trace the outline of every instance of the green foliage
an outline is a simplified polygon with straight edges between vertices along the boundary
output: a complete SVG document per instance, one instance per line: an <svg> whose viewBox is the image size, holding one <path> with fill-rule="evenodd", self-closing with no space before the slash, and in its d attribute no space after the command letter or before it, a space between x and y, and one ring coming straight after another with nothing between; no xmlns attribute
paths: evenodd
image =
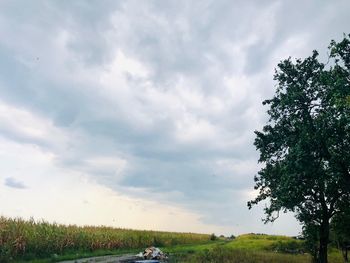
<svg viewBox="0 0 350 263"><path fill-rule="evenodd" d="M309 263L310 260L308 255L299 255L281 254L270 252L253 251L245 250L237 250L226 247L217 247L211 250L204 251L187 258L188 259L181 261L183 262L220 263L283 263Z"/></svg>
<svg viewBox="0 0 350 263"><path fill-rule="evenodd" d="M43 221L39 222L32 220L27 221L20 219L11 219L0 216L0 262L6 262L15 259L49 258L55 255L69 254L73 252L90 252L102 250L108 250L112 251L121 250L141 248L154 245L161 246L168 246L182 244L191 244L208 242L210 236L203 234L162 232L154 231L141 231L124 229L120 229L109 227L98 227L88 226L80 227L73 225L65 226L67 225L51 224Z"/></svg>
<svg viewBox="0 0 350 263"><path fill-rule="evenodd" d="M190 245L186 244L167 247L162 248L162 252L163 251L169 254L179 253L187 253L191 254L206 250L212 249L214 247L220 245L220 246L225 244L227 243L226 241L218 240L219 241L212 242L212 241L201 244L196 244Z"/></svg>
<svg viewBox="0 0 350 263"><path fill-rule="evenodd" d="M273 244L272 249L277 252L292 253L300 253L302 252L304 247L298 242L295 240L293 240L289 242L284 242L280 241Z"/></svg>
<svg viewBox="0 0 350 263"><path fill-rule="evenodd" d="M176 257L170 262L180 262L184 263L197 262L209 262L252 263L270 262L273 263L310 263L311 259L311 255L302 253L305 245L305 242L301 240L285 236L280 236L260 234L247 234L238 236L235 240L229 242L216 244L213 246L201 246L201 249L196 249L197 245L192 247L193 253L180 254L176 254ZM331 252L330 257L330 263L342 263L340 252L336 250ZM178 253L181 251L177 250Z"/></svg>
<svg viewBox="0 0 350 263"><path fill-rule="evenodd" d="M214 241L218 239L218 238L213 232L210 236L210 240Z"/></svg>
<svg viewBox="0 0 350 263"><path fill-rule="evenodd" d="M228 247L224 247L220 246L213 249L203 251L194 254L182 256L179 261L175 261L173 262L190 263L310 263L311 259L310 254L294 254L278 253L267 251L256 251L235 249ZM343 262L339 253L330 253L330 263L341 263Z"/></svg>
<svg viewBox="0 0 350 263"><path fill-rule="evenodd" d="M350 206L350 108L348 102L350 94L350 39L346 37L339 43L332 41L330 47L330 61L328 66L318 61L318 52L314 51L312 55L304 60L298 58L294 63L290 58L279 63L274 78L277 82L276 94L272 99L266 100L262 103L269 106L268 112L270 119L261 131L256 131L255 147L261 152L259 161L265 165L255 177L255 189L260 192L256 198L248 203L249 208L263 200L268 199L270 204L265 208L266 222L277 220L280 211L289 211L296 212L298 220L305 225L310 225L318 227L319 236L319 262L327 262L327 246L329 239L329 222L331 218L345 207Z"/></svg>
<svg viewBox="0 0 350 263"><path fill-rule="evenodd" d="M342 251L345 263L349 261L349 253L348 251L350 247L350 207L349 207L343 211L342 212L335 215L333 219L331 224L331 228L334 240L337 245Z"/></svg>
<svg viewBox="0 0 350 263"><path fill-rule="evenodd" d="M317 225L309 224L307 224L303 226L303 235L305 239L305 247L306 251L310 253L312 255L314 263L316 261L319 250L318 243L320 238L319 237L319 230Z"/></svg>
<svg viewBox="0 0 350 263"><path fill-rule="evenodd" d="M233 249L243 250L266 251L270 251L289 252L286 250L294 250L294 249L299 251L303 250L304 246L304 242L300 240L296 240L290 237L284 236L271 235L257 234L246 234L238 236L235 240L225 245Z"/></svg>

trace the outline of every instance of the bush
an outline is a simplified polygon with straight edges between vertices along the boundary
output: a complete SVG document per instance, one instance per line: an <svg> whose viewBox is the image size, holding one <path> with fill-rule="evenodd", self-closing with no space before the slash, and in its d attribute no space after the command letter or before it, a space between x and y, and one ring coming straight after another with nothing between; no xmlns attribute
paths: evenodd
<svg viewBox="0 0 350 263"><path fill-rule="evenodd" d="M213 233L210 235L210 240L213 241L214 241L218 239L216 235Z"/></svg>

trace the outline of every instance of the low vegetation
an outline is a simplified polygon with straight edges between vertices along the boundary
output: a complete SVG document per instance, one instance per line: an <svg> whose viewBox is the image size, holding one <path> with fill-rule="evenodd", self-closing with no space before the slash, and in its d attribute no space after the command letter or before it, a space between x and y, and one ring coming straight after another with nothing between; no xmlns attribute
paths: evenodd
<svg viewBox="0 0 350 263"><path fill-rule="evenodd" d="M82 258L92 256L99 256L111 254L120 254L137 253L149 246L157 246L170 255L170 263L182 262L186 263L197 262L219 262L262 263L266 262L275 263L310 263L312 259L309 253L305 253L305 241L285 236L275 236L260 234L247 234L238 236L233 239L227 239L223 237L217 237L213 240L213 235L185 233L179 233L131 230L106 227L95 227L89 226L81 227L73 225L68 226L43 222L37 222L33 220L11 219L0 216L0 262L22 262L27 261L39 263L50 262L56 262L61 260ZM343 262L340 251L333 247L330 251L330 263L338 263Z"/></svg>
<svg viewBox="0 0 350 263"><path fill-rule="evenodd" d="M190 244L201 244L210 241L210 235L203 234L183 233L177 233L150 231L143 231L113 228L111 227L97 227L87 226L81 227L73 225L68 226L64 225L47 223L43 221L39 222L33 220L11 219L0 216L0 262L5 262L13 260L25 259L30 260L36 258L54 258L64 254L70 254L73 252L114 251L118 250L123 251L142 248L153 245L162 247L167 246Z"/></svg>
<svg viewBox="0 0 350 263"><path fill-rule="evenodd" d="M191 253L183 254L177 262L192 263L196 262L217 263L223 263L227 262L234 263L312 263L312 258L310 254L304 252L304 241L284 236L277 236L254 234L247 234L239 236L233 241L217 244L206 249L195 250ZM343 262L339 250L331 249L330 252L329 263L339 263Z"/></svg>
<svg viewBox="0 0 350 263"><path fill-rule="evenodd" d="M227 262L234 263L296 263L310 263L310 256L306 255L295 255L279 253L260 251L250 251L246 249L234 249L227 247L217 247L212 250L201 252L192 256L187 257L183 262L203 262L210 263L208 262L223 263Z"/></svg>
<svg viewBox="0 0 350 263"><path fill-rule="evenodd" d="M259 234L244 234L246 235L241 235L236 238L234 242L227 243L227 246L233 249L247 250L264 251L282 252L297 253L302 253L304 250L304 242L290 237L284 236L271 235Z"/></svg>

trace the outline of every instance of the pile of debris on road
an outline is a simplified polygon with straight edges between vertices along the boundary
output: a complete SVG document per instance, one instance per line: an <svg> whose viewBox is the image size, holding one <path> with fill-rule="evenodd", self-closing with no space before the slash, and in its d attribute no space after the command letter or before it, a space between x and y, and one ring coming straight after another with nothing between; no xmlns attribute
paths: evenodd
<svg viewBox="0 0 350 263"><path fill-rule="evenodd" d="M139 256L146 260L155 260L166 261L168 258L169 257L158 248L154 247L149 247L145 249L144 252L140 252L137 256Z"/></svg>

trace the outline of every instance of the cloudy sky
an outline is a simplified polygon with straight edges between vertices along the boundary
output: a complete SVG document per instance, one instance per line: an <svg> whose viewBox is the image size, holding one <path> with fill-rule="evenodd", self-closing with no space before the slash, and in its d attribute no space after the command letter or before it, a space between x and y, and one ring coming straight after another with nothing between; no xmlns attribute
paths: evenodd
<svg viewBox="0 0 350 263"><path fill-rule="evenodd" d="M227 0L199 1L96 1L26 1L0 0L0 215L30 217L65 223L105 225L131 228L233 234L259 232L295 235L301 230L292 215L285 215L273 224L265 225L261 222L263 205L249 211L245 203L254 197L253 178L259 168L258 155L253 145L254 130L261 129L266 120L266 110L260 102L274 94L273 72L276 65L283 58L308 56L314 48L319 50L324 59L327 54L327 47L331 39L341 40L343 33L349 33L350 19L350 1L301 1L231 1Z"/></svg>

